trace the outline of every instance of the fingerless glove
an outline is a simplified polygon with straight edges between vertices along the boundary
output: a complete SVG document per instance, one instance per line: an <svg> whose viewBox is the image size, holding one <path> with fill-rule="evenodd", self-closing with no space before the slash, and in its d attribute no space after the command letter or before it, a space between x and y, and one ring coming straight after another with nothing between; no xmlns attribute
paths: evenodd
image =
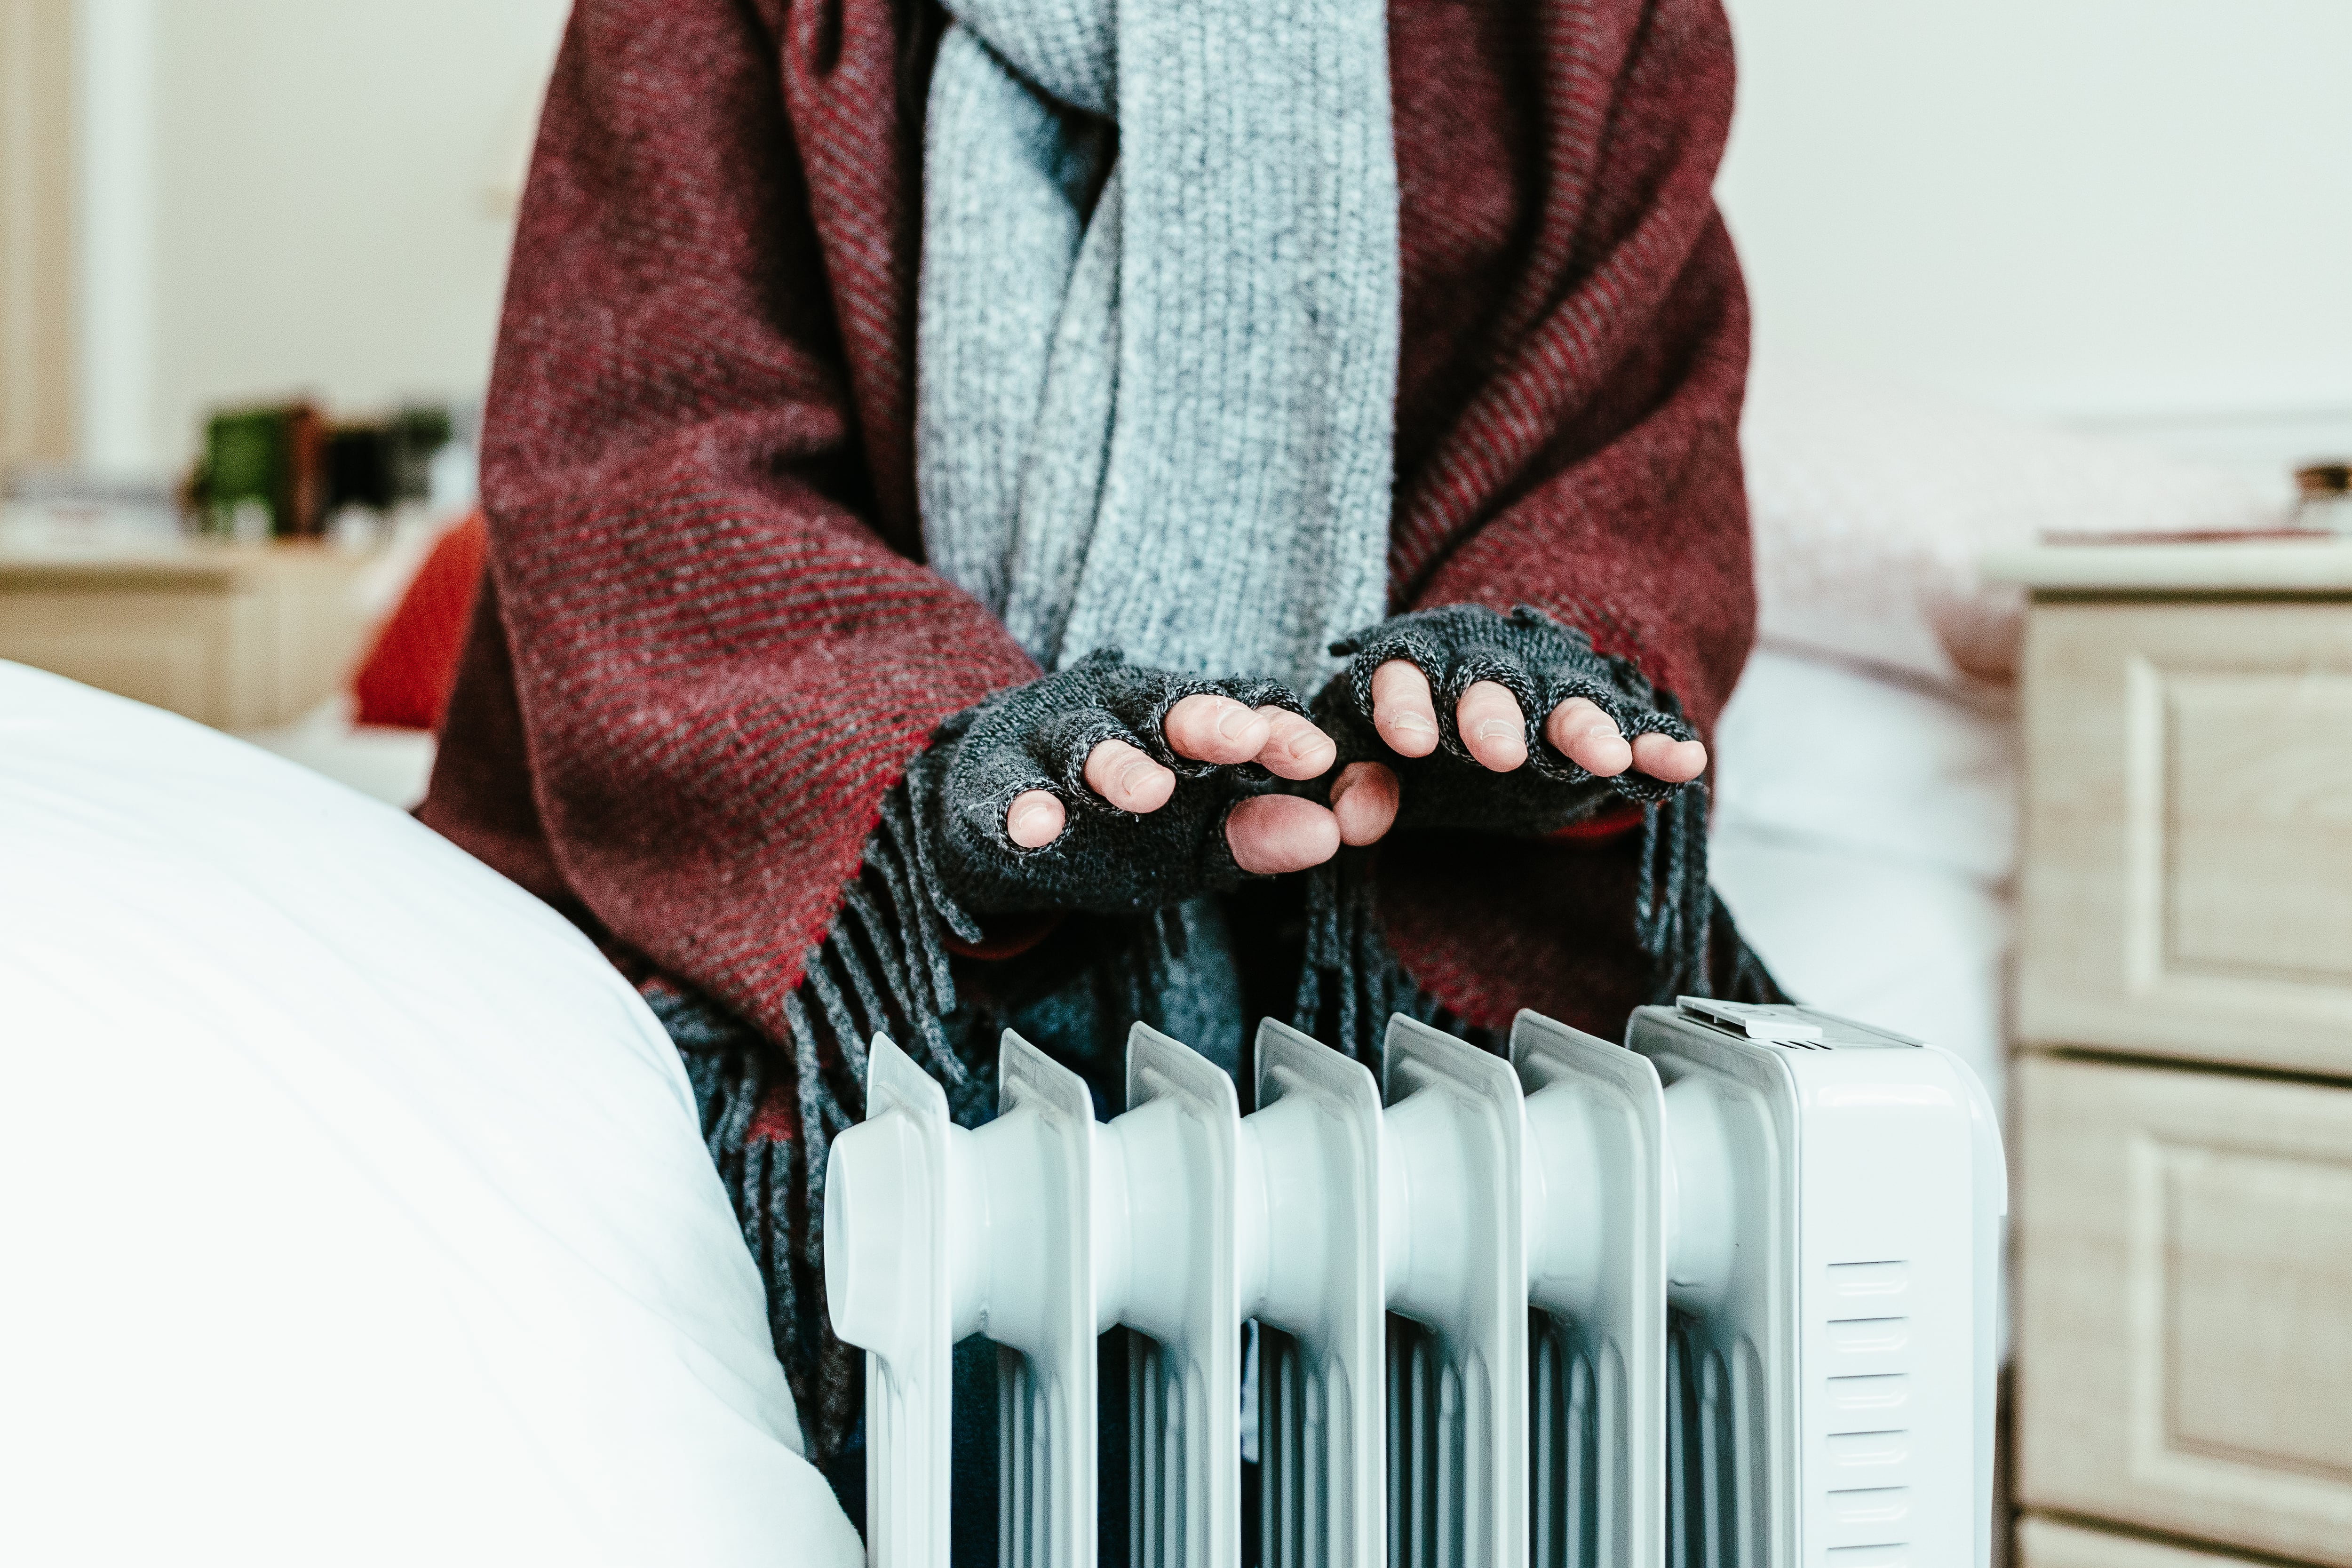
<svg viewBox="0 0 2352 1568"><path fill-rule="evenodd" d="M1680 741L1697 738L1694 730L1629 660L1596 652L1589 637L1528 606L1506 616L1482 605L1457 605L1399 615L1331 646L1350 662L1318 698L1313 716L1339 744L1341 763L1377 760L1397 771L1402 790L1398 826L1464 829L1529 837L1549 833L1589 815L1614 796L1646 805L1685 788L1630 770L1613 778L1599 778L1552 746L1543 732L1552 710L1569 698L1584 697L1611 716L1628 741L1643 733L1664 733ZM1439 728L1439 747L1424 758L1403 758L1381 741L1373 726L1372 676L1381 665L1394 658L1413 663L1429 680ZM1473 757L1459 733L1455 709L1465 690L1479 680L1497 681L1516 698L1526 721L1527 763L1508 773L1490 772Z"/></svg>
<svg viewBox="0 0 2352 1568"><path fill-rule="evenodd" d="M1253 708L1275 705L1305 715L1298 696L1278 681L1242 678L1213 681L1128 664L1117 649L1103 649L1055 674L1003 692L944 721L908 773L909 795L939 885L970 914L1064 910L1129 913L1166 906L1236 885L1249 877L1232 858L1223 829L1226 816L1241 799L1276 788L1272 775L1256 764L1210 764L1178 756L1163 739L1163 721L1171 706L1191 695L1223 695ZM1177 773L1174 794L1159 810L1139 815L1111 805L1085 783L1084 769L1093 747L1107 739L1126 742ZM1034 849L1014 845L1006 830L1012 801L1031 789L1050 791L1066 808L1066 826L1053 842Z"/></svg>

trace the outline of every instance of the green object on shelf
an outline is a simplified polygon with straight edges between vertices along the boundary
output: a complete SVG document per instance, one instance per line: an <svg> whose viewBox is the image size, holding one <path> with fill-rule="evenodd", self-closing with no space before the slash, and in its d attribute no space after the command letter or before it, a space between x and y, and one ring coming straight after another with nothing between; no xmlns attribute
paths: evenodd
<svg viewBox="0 0 2352 1568"><path fill-rule="evenodd" d="M236 538L299 535L316 532L321 524L324 432L318 412L306 403L226 410L211 416L206 426L205 450L194 493L204 532Z"/></svg>
<svg viewBox="0 0 2352 1568"><path fill-rule="evenodd" d="M252 409L217 415L208 421L204 477L205 532L226 535L236 533L240 503L258 504L268 517L268 531L276 531L276 511L287 447L282 409Z"/></svg>

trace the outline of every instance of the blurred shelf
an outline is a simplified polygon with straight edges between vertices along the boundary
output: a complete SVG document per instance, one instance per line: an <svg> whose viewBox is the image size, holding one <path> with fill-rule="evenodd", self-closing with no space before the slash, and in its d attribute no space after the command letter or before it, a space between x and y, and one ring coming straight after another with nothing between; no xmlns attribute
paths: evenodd
<svg viewBox="0 0 2352 1568"><path fill-rule="evenodd" d="M2305 538L2265 538L2224 542L2055 544L1990 552L1980 560L1981 571L1991 580L2020 584L2038 595L2076 594L2199 595L2258 594L2278 595L2352 595L2352 538L2315 536Z"/></svg>

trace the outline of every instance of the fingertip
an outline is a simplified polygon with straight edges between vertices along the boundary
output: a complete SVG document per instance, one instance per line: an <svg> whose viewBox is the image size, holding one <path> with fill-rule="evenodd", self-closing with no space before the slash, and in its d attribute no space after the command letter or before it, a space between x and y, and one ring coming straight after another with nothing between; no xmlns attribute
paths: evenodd
<svg viewBox="0 0 2352 1568"><path fill-rule="evenodd" d="M1147 815L1165 805L1174 793L1175 774L1133 745L1115 739L1099 742L1089 753L1083 774L1087 784L1109 804L1122 810Z"/></svg>
<svg viewBox="0 0 2352 1568"><path fill-rule="evenodd" d="M1317 778L1328 770L1337 758L1337 744L1318 725L1286 710L1269 707L1257 710L1269 725L1268 740L1254 760L1278 776L1295 781Z"/></svg>
<svg viewBox="0 0 2352 1568"><path fill-rule="evenodd" d="M1521 767L1528 758L1522 725L1488 718L1474 728L1465 730L1465 743L1483 767L1496 773L1508 773Z"/></svg>
<svg viewBox="0 0 2352 1568"><path fill-rule="evenodd" d="M1255 710L1233 699L1220 695L1201 693L1184 698L1171 707L1162 723L1163 735L1171 750L1189 760L1228 765L1252 760L1266 745L1271 728L1262 710Z"/></svg>
<svg viewBox="0 0 2352 1568"><path fill-rule="evenodd" d="M1624 773L1634 762L1634 750L1621 735L1589 733L1580 737L1566 751L1570 759L1599 777L1615 777Z"/></svg>
<svg viewBox="0 0 2352 1568"><path fill-rule="evenodd" d="M1516 699L1498 682L1481 681L1472 684L1456 705L1456 725L1465 745L1482 766L1497 773L1511 772L1528 760L1524 715Z"/></svg>
<svg viewBox="0 0 2352 1568"><path fill-rule="evenodd" d="M1383 742L1402 756L1417 759L1430 755L1438 746L1438 733L1433 717L1410 711L1396 713L1376 712L1376 729Z"/></svg>
<svg viewBox="0 0 2352 1568"><path fill-rule="evenodd" d="M1147 758L1131 768L1127 783L1125 808L1139 815L1148 815L1165 805L1172 796L1177 781L1173 773Z"/></svg>
<svg viewBox="0 0 2352 1568"><path fill-rule="evenodd" d="M1637 737L1632 748L1633 757L1643 772L1665 783L1681 784L1697 778L1706 769L1708 755L1703 742L1680 740L1656 733Z"/></svg>
<svg viewBox="0 0 2352 1568"><path fill-rule="evenodd" d="M1357 847L1379 841L1393 825L1399 809L1401 792L1395 773L1382 764L1359 762L1344 769L1333 787L1331 807L1342 844Z"/></svg>
<svg viewBox="0 0 2352 1568"><path fill-rule="evenodd" d="M1263 795L1240 802L1228 816L1225 828L1229 848L1241 869L1255 875L1277 875L1306 869L1330 858L1338 850L1341 839L1334 813L1310 801L1286 795Z"/></svg>
<svg viewBox="0 0 2352 1568"><path fill-rule="evenodd" d="M1066 823L1066 809L1058 798L1048 792L1033 790L1017 796L1008 810L1007 835L1019 847L1033 849L1045 847L1059 836Z"/></svg>
<svg viewBox="0 0 2352 1568"><path fill-rule="evenodd" d="M1596 776L1612 778L1624 772L1634 762L1634 750L1625 740L1612 717L1587 699L1573 697L1558 705L1547 721L1547 739L1554 748Z"/></svg>
<svg viewBox="0 0 2352 1568"><path fill-rule="evenodd" d="M1439 733L1430 684L1425 675L1409 660L1391 659L1376 668L1371 683L1374 727L1383 742L1402 756L1416 758L1430 755L1438 746Z"/></svg>

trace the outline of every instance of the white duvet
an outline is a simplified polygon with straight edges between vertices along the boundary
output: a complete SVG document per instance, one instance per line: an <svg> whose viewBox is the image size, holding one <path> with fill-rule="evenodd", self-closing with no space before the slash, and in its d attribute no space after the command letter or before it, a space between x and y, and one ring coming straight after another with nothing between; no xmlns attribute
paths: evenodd
<svg viewBox="0 0 2352 1568"><path fill-rule="evenodd" d="M768 1344L761 1286L699 1139L688 1080L655 1018L590 944L549 909L399 813L186 721L0 662L0 1562L28 1563L855 1563L861 1548L824 1483L801 1458L793 1407Z"/></svg>

